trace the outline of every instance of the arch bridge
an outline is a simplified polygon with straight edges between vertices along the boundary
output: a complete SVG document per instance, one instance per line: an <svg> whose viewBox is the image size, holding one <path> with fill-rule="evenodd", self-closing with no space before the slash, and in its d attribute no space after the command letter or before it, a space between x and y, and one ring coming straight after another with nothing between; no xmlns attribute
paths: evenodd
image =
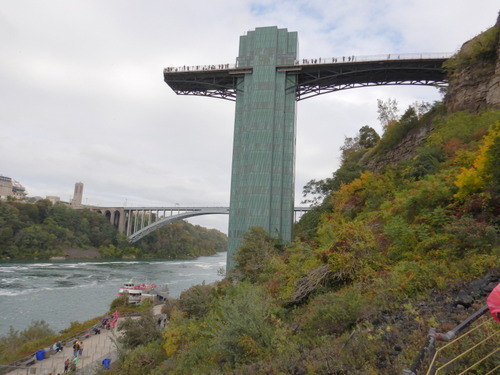
<svg viewBox="0 0 500 375"><path fill-rule="evenodd" d="M172 222L198 216L220 214L229 214L229 207L182 207L178 206L168 207L105 207L91 206L86 208L103 215L117 228L119 232L127 235L128 239L132 242L136 242L150 233ZM295 222L299 216L310 209L309 207L295 207Z"/></svg>

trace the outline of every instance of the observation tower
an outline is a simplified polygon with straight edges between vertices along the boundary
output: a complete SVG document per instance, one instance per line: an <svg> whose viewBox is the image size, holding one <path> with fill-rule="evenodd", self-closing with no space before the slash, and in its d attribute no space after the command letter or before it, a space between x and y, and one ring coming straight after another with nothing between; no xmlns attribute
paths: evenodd
<svg viewBox="0 0 500 375"><path fill-rule="evenodd" d="M229 220L227 270L234 266L233 257L245 234L251 227L261 226L274 237L286 242L291 241L294 209L295 146L296 122L296 101L349 88L394 84L435 85L446 83L446 75L441 65L451 54L384 55L359 58L353 56L298 61L298 33L274 27L257 28L240 37L239 52L235 65L225 64L202 66L188 66L164 69L164 80L178 95L194 95L212 97L235 101L235 116Z"/></svg>

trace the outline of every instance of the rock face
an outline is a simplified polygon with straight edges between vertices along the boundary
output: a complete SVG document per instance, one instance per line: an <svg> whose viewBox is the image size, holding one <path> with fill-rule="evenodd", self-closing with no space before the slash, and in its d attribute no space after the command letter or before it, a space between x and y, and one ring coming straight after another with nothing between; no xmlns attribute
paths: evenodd
<svg viewBox="0 0 500 375"><path fill-rule="evenodd" d="M449 84L448 90L444 102L447 112L452 112L468 110L474 113L484 109L500 109L500 38L496 39L496 58L490 58L486 60L477 59L472 63L454 72ZM429 123L417 128L411 129L399 143L384 154L373 157L368 153L362 162L369 170L378 171L388 165L413 158L417 153L417 148L422 145L427 137L433 130L433 124ZM473 44L477 42L481 35L463 44L459 54L463 52L467 55L467 50L473 49ZM494 27L500 30L500 14Z"/></svg>
<svg viewBox="0 0 500 375"><path fill-rule="evenodd" d="M445 104L448 111L453 112L465 110L469 110L474 113L486 108L491 109L500 109L500 37L497 41L496 60L484 61L477 61L473 64L457 72L450 81L448 92L445 99ZM477 42L477 37L463 44L461 51L467 50L472 44ZM500 29L500 15L495 26Z"/></svg>
<svg viewBox="0 0 500 375"><path fill-rule="evenodd" d="M427 124L427 126L417 128L410 130L402 140L395 146L382 155L372 158L368 157L363 161L369 170L378 171L388 165L398 162L412 159L417 153L417 148L422 145L429 134L433 129L431 124Z"/></svg>
<svg viewBox="0 0 500 375"><path fill-rule="evenodd" d="M447 98L445 99L446 108L451 112L466 110L476 113L485 108L500 108L500 62L497 62L496 67L489 64L482 64L473 68L469 67L462 71L454 84L450 86Z"/></svg>

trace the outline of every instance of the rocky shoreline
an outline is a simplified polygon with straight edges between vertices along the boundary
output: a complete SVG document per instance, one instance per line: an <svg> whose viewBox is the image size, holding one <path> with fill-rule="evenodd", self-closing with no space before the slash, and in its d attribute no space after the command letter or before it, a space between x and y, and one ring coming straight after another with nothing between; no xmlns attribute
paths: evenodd
<svg viewBox="0 0 500 375"><path fill-rule="evenodd" d="M100 259L101 255L98 250L94 249L80 249L75 248L71 249L66 249L64 250L64 254L63 256L51 257L50 260L56 260L79 259Z"/></svg>

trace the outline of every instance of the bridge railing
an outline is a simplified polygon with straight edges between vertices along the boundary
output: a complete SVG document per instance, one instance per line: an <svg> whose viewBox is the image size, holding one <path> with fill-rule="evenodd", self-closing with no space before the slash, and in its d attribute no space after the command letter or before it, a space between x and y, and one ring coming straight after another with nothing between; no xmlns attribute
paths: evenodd
<svg viewBox="0 0 500 375"><path fill-rule="evenodd" d="M383 54L362 56L346 55L341 56L298 59L294 61L294 65L329 64L335 63L358 62L383 61L394 60L436 59L447 59L452 57L454 53L444 52L438 53L403 53L405 54L395 53ZM200 65L187 65L176 67L168 67L164 69L164 73L181 72L219 71L233 70L246 67L235 64L222 64Z"/></svg>
<svg viewBox="0 0 500 375"><path fill-rule="evenodd" d="M392 60L407 60L430 59L445 59L449 58L454 54L450 53L413 53L399 54L383 54L363 56L341 56L325 58L323 57L311 59L302 59L294 65L328 64L336 63L355 62L385 61Z"/></svg>

